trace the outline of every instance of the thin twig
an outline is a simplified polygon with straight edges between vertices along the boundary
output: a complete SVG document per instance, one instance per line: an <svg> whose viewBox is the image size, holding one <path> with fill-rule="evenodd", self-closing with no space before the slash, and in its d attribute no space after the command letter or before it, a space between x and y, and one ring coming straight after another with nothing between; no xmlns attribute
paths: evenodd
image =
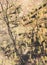
<svg viewBox="0 0 47 65"><path fill-rule="evenodd" d="M11 30L9 24L8 16L7 16L7 9L6 9L6 13L5 13L6 15L5 16L3 11L4 11L2 4L0 3L1 4L2 12L3 12L3 17L8 29L8 33L9 33L9 35L12 41L13 41L13 44L15 49L16 54L18 54L19 55L19 53L16 47L16 42L14 38ZM8 4L8 2L7 3ZM8 5L7 5L8 6ZM8 8L8 7L7 8Z"/></svg>

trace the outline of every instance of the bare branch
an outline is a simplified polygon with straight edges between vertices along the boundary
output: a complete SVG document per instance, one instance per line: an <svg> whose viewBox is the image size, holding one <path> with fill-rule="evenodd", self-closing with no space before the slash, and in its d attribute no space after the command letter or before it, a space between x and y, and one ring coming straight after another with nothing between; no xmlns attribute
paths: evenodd
<svg viewBox="0 0 47 65"><path fill-rule="evenodd" d="M9 24L9 22L7 14L8 5L8 1L6 0L7 2L6 14L5 12L6 15L5 16L3 11L4 11L2 4L0 2L3 14L3 17L8 29L8 32L10 37L13 42L14 48L15 48L15 52L19 55L19 53L16 47L16 43L11 30Z"/></svg>

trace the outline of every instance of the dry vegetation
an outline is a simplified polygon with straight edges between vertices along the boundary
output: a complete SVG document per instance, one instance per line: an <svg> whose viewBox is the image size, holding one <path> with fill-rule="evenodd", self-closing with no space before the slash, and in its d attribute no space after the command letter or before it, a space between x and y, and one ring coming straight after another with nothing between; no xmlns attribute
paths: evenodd
<svg viewBox="0 0 47 65"><path fill-rule="evenodd" d="M25 63L23 65L34 65L32 64L37 65L47 65L47 0L0 0L0 65L15 65L19 64L17 65L22 65L23 62ZM27 59L26 60L24 59L23 58L24 55L26 57L27 55ZM36 47L34 43L37 43L38 44ZM33 55L34 53L34 57ZM29 59L28 57L29 55Z"/></svg>

